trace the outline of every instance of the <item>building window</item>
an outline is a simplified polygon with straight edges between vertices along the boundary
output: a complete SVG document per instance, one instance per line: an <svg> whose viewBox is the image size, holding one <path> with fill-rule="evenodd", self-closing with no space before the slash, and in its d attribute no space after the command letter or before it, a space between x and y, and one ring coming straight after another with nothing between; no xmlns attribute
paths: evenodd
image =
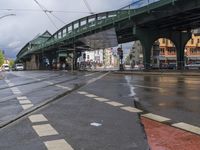
<svg viewBox="0 0 200 150"><path fill-rule="evenodd" d="M191 44L194 44L194 39L191 39Z"/></svg>
<svg viewBox="0 0 200 150"><path fill-rule="evenodd" d="M168 45L169 41L170 40L166 39L166 45Z"/></svg>
<svg viewBox="0 0 200 150"><path fill-rule="evenodd" d="M162 41L163 44L165 44L165 38L163 38Z"/></svg>
<svg viewBox="0 0 200 150"><path fill-rule="evenodd" d="M163 55L164 55L165 49L164 48L160 48L160 54Z"/></svg>

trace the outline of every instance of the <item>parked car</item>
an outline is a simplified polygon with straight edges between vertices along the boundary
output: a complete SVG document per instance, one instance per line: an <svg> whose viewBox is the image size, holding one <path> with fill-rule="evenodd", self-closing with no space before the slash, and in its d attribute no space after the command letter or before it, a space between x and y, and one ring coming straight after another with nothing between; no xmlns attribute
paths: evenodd
<svg viewBox="0 0 200 150"><path fill-rule="evenodd" d="M3 70L1 71L10 71L9 65L7 64L3 64L1 69Z"/></svg>
<svg viewBox="0 0 200 150"><path fill-rule="evenodd" d="M176 69L177 68L177 64L175 63L169 63L168 65L168 69Z"/></svg>
<svg viewBox="0 0 200 150"><path fill-rule="evenodd" d="M24 67L22 63L17 63L19 64L15 64L15 69L16 71L20 71L24 70Z"/></svg>
<svg viewBox="0 0 200 150"><path fill-rule="evenodd" d="M193 63L185 65L185 68L188 69L200 69L200 63Z"/></svg>

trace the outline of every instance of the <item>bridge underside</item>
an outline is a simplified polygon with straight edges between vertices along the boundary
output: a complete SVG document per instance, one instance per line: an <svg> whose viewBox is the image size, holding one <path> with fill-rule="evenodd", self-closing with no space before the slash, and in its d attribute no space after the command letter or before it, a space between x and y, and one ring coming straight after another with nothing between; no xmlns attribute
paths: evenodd
<svg viewBox="0 0 200 150"><path fill-rule="evenodd" d="M171 40L175 45L177 50L177 61L178 69L184 69L184 48L186 44L191 37L191 29L194 29L200 27L200 0L195 0L191 1L185 0L170 1L164 5L160 4L167 2L167 0L155 3L155 5L162 5L160 7L153 7L153 4L151 10L149 5L149 7L145 7L140 10L146 9L145 11L136 15L132 15L129 13L125 19L116 18L116 20L112 19L114 21L109 24L101 25L98 26L98 21L97 24L96 22L97 27L91 25L92 29L87 32L73 37L73 38L60 40L54 44L34 52L31 54L43 55L41 54L50 55L47 57L56 57L56 54L60 51L65 51L74 55L74 51L78 53L82 51L107 48L116 46L119 44L136 40L140 40L142 44L144 51L144 60L145 68L149 69L150 65L150 61L151 49L154 42L159 38L167 38ZM57 35L58 37L60 31L53 36ZM98 20L98 15L94 17ZM75 55L79 56L79 54ZM81 22L78 23L81 24Z"/></svg>

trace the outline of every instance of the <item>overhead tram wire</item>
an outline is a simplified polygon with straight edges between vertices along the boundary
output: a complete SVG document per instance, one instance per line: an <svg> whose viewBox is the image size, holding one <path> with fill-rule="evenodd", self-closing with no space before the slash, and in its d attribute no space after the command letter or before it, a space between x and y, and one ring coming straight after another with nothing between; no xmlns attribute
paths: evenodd
<svg viewBox="0 0 200 150"><path fill-rule="evenodd" d="M85 5L89 11L91 15L95 14L96 13L92 12L92 10L90 6L87 1L88 0L83 0L83 1Z"/></svg>
<svg viewBox="0 0 200 150"><path fill-rule="evenodd" d="M36 0L34 0L36 3L42 10L47 16L51 22L56 28L57 30L58 28L54 22L49 15L50 14L51 15L61 22L61 23L66 24L65 21L64 21L52 13L54 12L49 10L43 6ZM48 13L49 13L49 14L48 15Z"/></svg>
<svg viewBox="0 0 200 150"><path fill-rule="evenodd" d="M42 5L40 5L40 3L36 0L33 1L42 9L42 10L46 15L55 28L58 29L58 27L56 25L47 13L48 10L44 9Z"/></svg>
<svg viewBox="0 0 200 150"><path fill-rule="evenodd" d="M0 11L20 11L24 12L22 11L27 12L41 12L42 11L43 13L43 10L39 9L23 9L9 8L5 8L7 9L0 8ZM72 11L58 10L48 10L49 12L54 13L79 13L83 14L81 13L90 14L90 12L84 11ZM99 12L95 12L93 13L97 13Z"/></svg>

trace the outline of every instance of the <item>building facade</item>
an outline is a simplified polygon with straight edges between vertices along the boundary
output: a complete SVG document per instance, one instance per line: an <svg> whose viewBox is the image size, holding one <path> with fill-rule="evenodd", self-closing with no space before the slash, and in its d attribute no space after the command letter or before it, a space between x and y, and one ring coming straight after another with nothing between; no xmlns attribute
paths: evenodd
<svg viewBox="0 0 200 150"><path fill-rule="evenodd" d="M174 44L171 40L165 38L161 38L156 41L152 47L151 62L152 66L156 67L154 68L164 67L171 64L176 64L177 62L177 57L176 55L177 51ZM188 42L186 45L185 50L185 64L196 63L200 63L200 36L196 36L192 35L192 37ZM130 52L132 56L132 62L135 64L141 64L139 63L143 62L143 52L141 44L139 41L135 41L137 42L134 42L132 50Z"/></svg>
<svg viewBox="0 0 200 150"><path fill-rule="evenodd" d="M79 64L84 63L86 63L88 65L95 65L97 67L114 67L118 66L119 62L117 54L114 52L112 48L106 48L108 49L103 49L91 51L88 51L82 52L82 56L78 58L78 62Z"/></svg>

